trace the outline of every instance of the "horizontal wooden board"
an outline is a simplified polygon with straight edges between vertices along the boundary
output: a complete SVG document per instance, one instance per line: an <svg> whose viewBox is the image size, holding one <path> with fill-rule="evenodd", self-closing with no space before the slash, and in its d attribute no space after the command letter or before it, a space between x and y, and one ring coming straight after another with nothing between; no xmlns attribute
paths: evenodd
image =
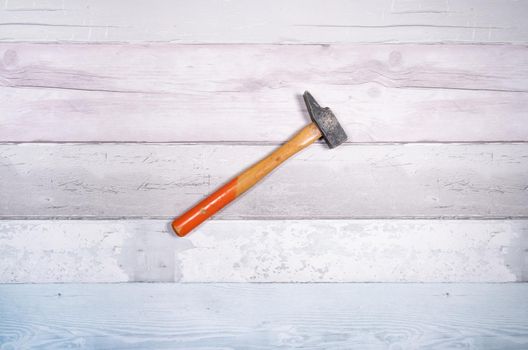
<svg viewBox="0 0 528 350"><path fill-rule="evenodd" d="M261 221L249 220L239 221L223 220L209 221L185 238L178 238L172 233L167 220L0 220L0 283L131 282L412 282L495 282L528 281L528 220L343 220Z"/></svg>
<svg viewBox="0 0 528 350"><path fill-rule="evenodd" d="M183 43L304 43L383 42L523 42L527 42L528 28L525 18L528 8L525 1L474 0L458 1L417 0L403 1L379 0L363 0L359 1L333 0L324 1L310 0L248 2L241 0L200 0L190 3L183 1L158 0L155 4L143 1L127 1L126 6L119 2L99 0L75 1L50 0L37 2L28 0L5 0L0 12L1 41L80 41L89 42L128 41L166 41Z"/></svg>
<svg viewBox="0 0 528 350"><path fill-rule="evenodd" d="M524 46L434 45L271 45L81 45L1 44L0 49L0 141L141 141L156 142L247 141L282 142L309 121L301 96L304 90L310 90L321 103L333 109L349 135L350 142L483 141L528 141L528 48Z"/></svg>
<svg viewBox="0 0 528 350"><path fill-rule="evenodd" d="M482 217L511 217L524 218L528 216L528 143L515 144L416 144L394 145L345 145L332 150L321 144L313 145L293 158L217 216L224 219L257 218L313 218ZM162 144L5 144L0 146L0 216L6 218L75 217L110 218L133 217L170 218L178 215L233 176L274 149L268 145Z"/></svg>
<svg viewBox="0 0 528 350"><path fill-rule="evenodd" d="M67 285L0 285L0 334L4 349L44 348L49 349L176 349L395 349L526 349L528 345L528 284L256 284L155 284Z"/></svg>

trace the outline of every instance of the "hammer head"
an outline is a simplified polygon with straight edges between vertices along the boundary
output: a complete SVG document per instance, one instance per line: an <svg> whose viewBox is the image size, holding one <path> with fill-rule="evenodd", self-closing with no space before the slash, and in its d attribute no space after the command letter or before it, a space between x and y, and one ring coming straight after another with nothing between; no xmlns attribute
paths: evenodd
<svg viewBox="0 0 528 350"><path fill-rule="evenodd" d="M338 146L347 140L347 136L337 119L331 110L327 107L322 108L308 91L305 91L303 96L311 118L320 130L325 141L331 149Z"/></svg>

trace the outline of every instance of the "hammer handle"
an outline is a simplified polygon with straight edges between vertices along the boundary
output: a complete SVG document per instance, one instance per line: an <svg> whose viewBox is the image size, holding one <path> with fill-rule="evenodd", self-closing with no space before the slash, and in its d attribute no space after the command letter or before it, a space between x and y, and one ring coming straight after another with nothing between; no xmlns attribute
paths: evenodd
<svg viewBox="0 0 528 350"><path fill-rule="evenodd" d="M313 122L305 127L300 131L286 143L265 158L255 164L230 181L172 222L172 226L175 232L178 236L183 237L200 224L250 188L282 163L293 155L310 145L322 136L318 127Z"/></svg>

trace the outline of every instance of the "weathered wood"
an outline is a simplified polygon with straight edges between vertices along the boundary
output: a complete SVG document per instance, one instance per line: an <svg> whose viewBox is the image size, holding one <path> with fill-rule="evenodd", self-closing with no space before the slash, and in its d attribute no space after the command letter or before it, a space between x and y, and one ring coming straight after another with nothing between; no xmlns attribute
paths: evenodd
<svg viewBox="0 0 528 350"><path fill-rule="evenodd" d="M63 349L67 348L96 349L289 349L295 348L314 349L522 349L528 348L528 284L256 284L129 284L95 285L0 285L0 331L3 349L25 349L32 348Z"/></svg>
<svg viewBox="0 0 528 350"><path fill-rule="evenodd" d="M1 44L0 50L0 117L0 141L193 141L249 141L282 142L306 124L309 119L300 95L307 88L322 104L332 107L350 137L350 142L479 141L528 141L528 48L524 46L434 45L338 45L324 46L302 45L77 45Z"/></svg>
<svg viewBox="0 0 528 350"><path fill-rule="evenodd" d="M416 144L394 145L344 145L332 150L321 144L315 144L295 156L237 201L218 214L218 218L309 218L452 217L528 217L528 143L515 144ZM174 218L249 165L275 149L268 145L150 144L5 144L0 147L0 192L2 196L0 215L5 218L26 217L93 217L104 218L127 217L149 217Z"/></svg>
<svg viewBox="0 0 528 350"><path fill-rule="evenodd" d="M78 0L72 1L52 0L44 2L13 0L5 0L0 12L1 41L87 41L91 42L126 41L168 41L182 43L311 43L375 42L527 42L528 26L525 18L528 8L526 1L471 0L461 1L419 1L363 0L359 1L333 0L322 1L310 0L248 2L241 0L220 1L196 0L190 4L185 1L159 0L154 3L143 1L130 1L124 6L119 2L100 0Z"/></svg>
<svg viewBox="0 0 528 350"><path fill-rule="evenodd" d="M130 282L419 282L495 282L528 281L528 220L308 220L296 221L254 220L234 221L218 220L207 222L186 238L176 238L170 231L168 220L1 220L0 225L0 283Z"/></svg>
<svg viewBox="0 0 528 350"><path fill-rule="evenodd" d="M98 0L41 2L13 0L0 5L0 141L93 141L116 142L126 141L214 143L190 145L44 144L0 146L0 217L5 218L162 218L166 220L76 221L0 221L0 282L125 281L527 281L526 220L424 220L349 220L353 218L498 218L528 218L528 144L497 144L351 145L331 153L318 146L302 154L217 218L305 218L311 221L212 221L185 241L168 236L168 222L228 178L271 150L271 145L284 141L308 121L299 94L307 88L336 112L354 142L385 142L528 141L528 48L520 44L528 43L527 1L493 1L302 1L249 3L241 1L139 2L118 3ZM403 323L386 326L386 310L362 303L341 310L357 316L359 310L383 312L383 324L368 322L349 338L351 324L339 321L340 332L327 331L328 320L342 319L333 314L312 329L271 319L240 330L238 315L231 315L235 323L216 329L215 317L178 331L180 322L172 317L168 333L149 332L165 322L156 319L147 327L110 322L105 309L89 310L96 316L90 324L75 318L88 312L72 307L72 318L27 302L30 316L17 317L0 292L0 348L84 346L90 348L165 347L181 347L228 346L241 339L240 349L265 344L272 348L306 346L377 348L387 346L410 348L469 346L492 348L526 348L526 322L513 326L504 319L504 303L520 299L507 293L505 300L493 295L467 309L472 321L452 341L453 328L460 329L460 319L432 331L424 318L403 332L391 333ZM486 312L496 305L496 322L486 329ZM307 310L327 317L324 301ZM413 309L416 297L390 302ZM319 292L320 299L332 298L342 304L343 296ZM424 306L419 317L435 317L434 310ZM500 43L504 45L456 45L444 43ZM512 313L526 311L525 298ZM184 320L195 319L185 311L176 313ZM54 336L66 330L65 342ZM408 43L440 43L444 45L417 45ZM298 305L281 296L286 305ZM265 314L274 308L263 305ZM291 309L295 317L304 313ZM231 45L193 45L203 43Z"/></svg>

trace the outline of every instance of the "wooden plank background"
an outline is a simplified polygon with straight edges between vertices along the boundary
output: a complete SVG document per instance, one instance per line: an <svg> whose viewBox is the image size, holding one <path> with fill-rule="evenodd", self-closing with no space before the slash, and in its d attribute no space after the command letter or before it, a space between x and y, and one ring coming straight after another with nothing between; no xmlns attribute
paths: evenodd
<svg viewBox="0 0 528 350"><path fill-rule="evenodd" d="M304 0L253 2L238 0L157 1L49 0L0 0L0 349L129 348L274 348L448 349L455 348L522 349L528 348L528 296L526 283L528 275L528 1L361 0ZM293 158L238 201L185 238L176 238L169 229L171 219L291 136L309 120L300 95L309 89L323 105L332 107L350 137L348 143L330 152L320 142ZM388 282L457 282L402 284ZM387 282L362 284L319 282ZM228 284L222 282L270 282ZM145 284L112 282L159 282Z"/></svg>
<svg viewBox="0 0 528 350"><path fill-rule="evenodd" d="M342 282L353 281L376 282L408 282L412 281L433 282L510 282L526 280L528 276L528 266L525 258L528 247L528 220L414 220L246 220L234 223L229 220L214 220L206 223L185 239L173 239L167 220L12 220L0 221L0 255L3 259L0 269L0 281L16 283L81 282L291 282Z"/></svg>
<svg viewBox="0 0 528 350"><path fill-rule="evenodd" d="M323 144L315 145L288 162L226 210L218 214L217 218L233 219L256 218L260 219L379 218L528 218L527 172L528 148L526 143L488 144L454 144L346 145L331 151ZM3 182L0 187L4 200L1 208L4 218L62 217L71 218L170 218L218 187L230 177L273 150L275 146L263 145L159 144L29 144L3 145L0 155Z"/></svg>
<svg viewBox="0 0 528 350"><path fill-rule="evenodd" d="M50 349L81 348L142 349L146 348L167 349L181 348L190 349L244 348L249 349L347 349L351 348L372 349L449 349L458 348L491 349L525 349L528 345L528 284L391 284L389 293L387 284L201 284L139 284L111 285L0 285L0 326L4 348L43 348Z"/></svg>
<svg viewBox="0 0 528 350"><path fill-rule="evenodd" d="M321 1L315 0L295 0L286 2L278 0L247 4L245 0L196 0L190 4L185 1L158 0L154 6L148 2L137 0L127 1L127 7L118 2L99 0L75 1L50 0L35 2L31 0L3 0L4 7L0 13L1 40L7 41L144 42L159 41L181 43L286 43L293 44L316 43L341 43L360 42L364 43L415 42L527 43L528 25L525 19L528 5L525 1L475 0L455 1L433 0L373 0L352 1L342 0Z"/></svg>
<svg viewBox="0 0 528 350"><path fill-rule="evenodd" d="M0 68L0 111L3 119L0 141L59 141L234 142L282 142L309 120L300 94L307 88L324 104L332 107L350 136L349 142L490 141L527 141L528 47L519 45L216 45L185 45L163 44L136 45L50 44L1 44L0 52L4 64Z"/></svg>
<svg viewBox="0 0 528 350"><path fill-rule="evenodd" d="M179 281L208 282L261 281L272 282L371 281L502 282L527 280L526 221L528 217L528 68L526 2L464 1L454 3L441 1L307 1L248 3L237 1L157 2L155 7L143 2L69 1L17 1L4 1L0 9L0 238L0 282L64 282ZM309 120L300 96L306 88L337 113L350 137L348 144L329 152L321 143L306 150L186 239L169 236L167 226L172 218L285 140Z"/></svg>

